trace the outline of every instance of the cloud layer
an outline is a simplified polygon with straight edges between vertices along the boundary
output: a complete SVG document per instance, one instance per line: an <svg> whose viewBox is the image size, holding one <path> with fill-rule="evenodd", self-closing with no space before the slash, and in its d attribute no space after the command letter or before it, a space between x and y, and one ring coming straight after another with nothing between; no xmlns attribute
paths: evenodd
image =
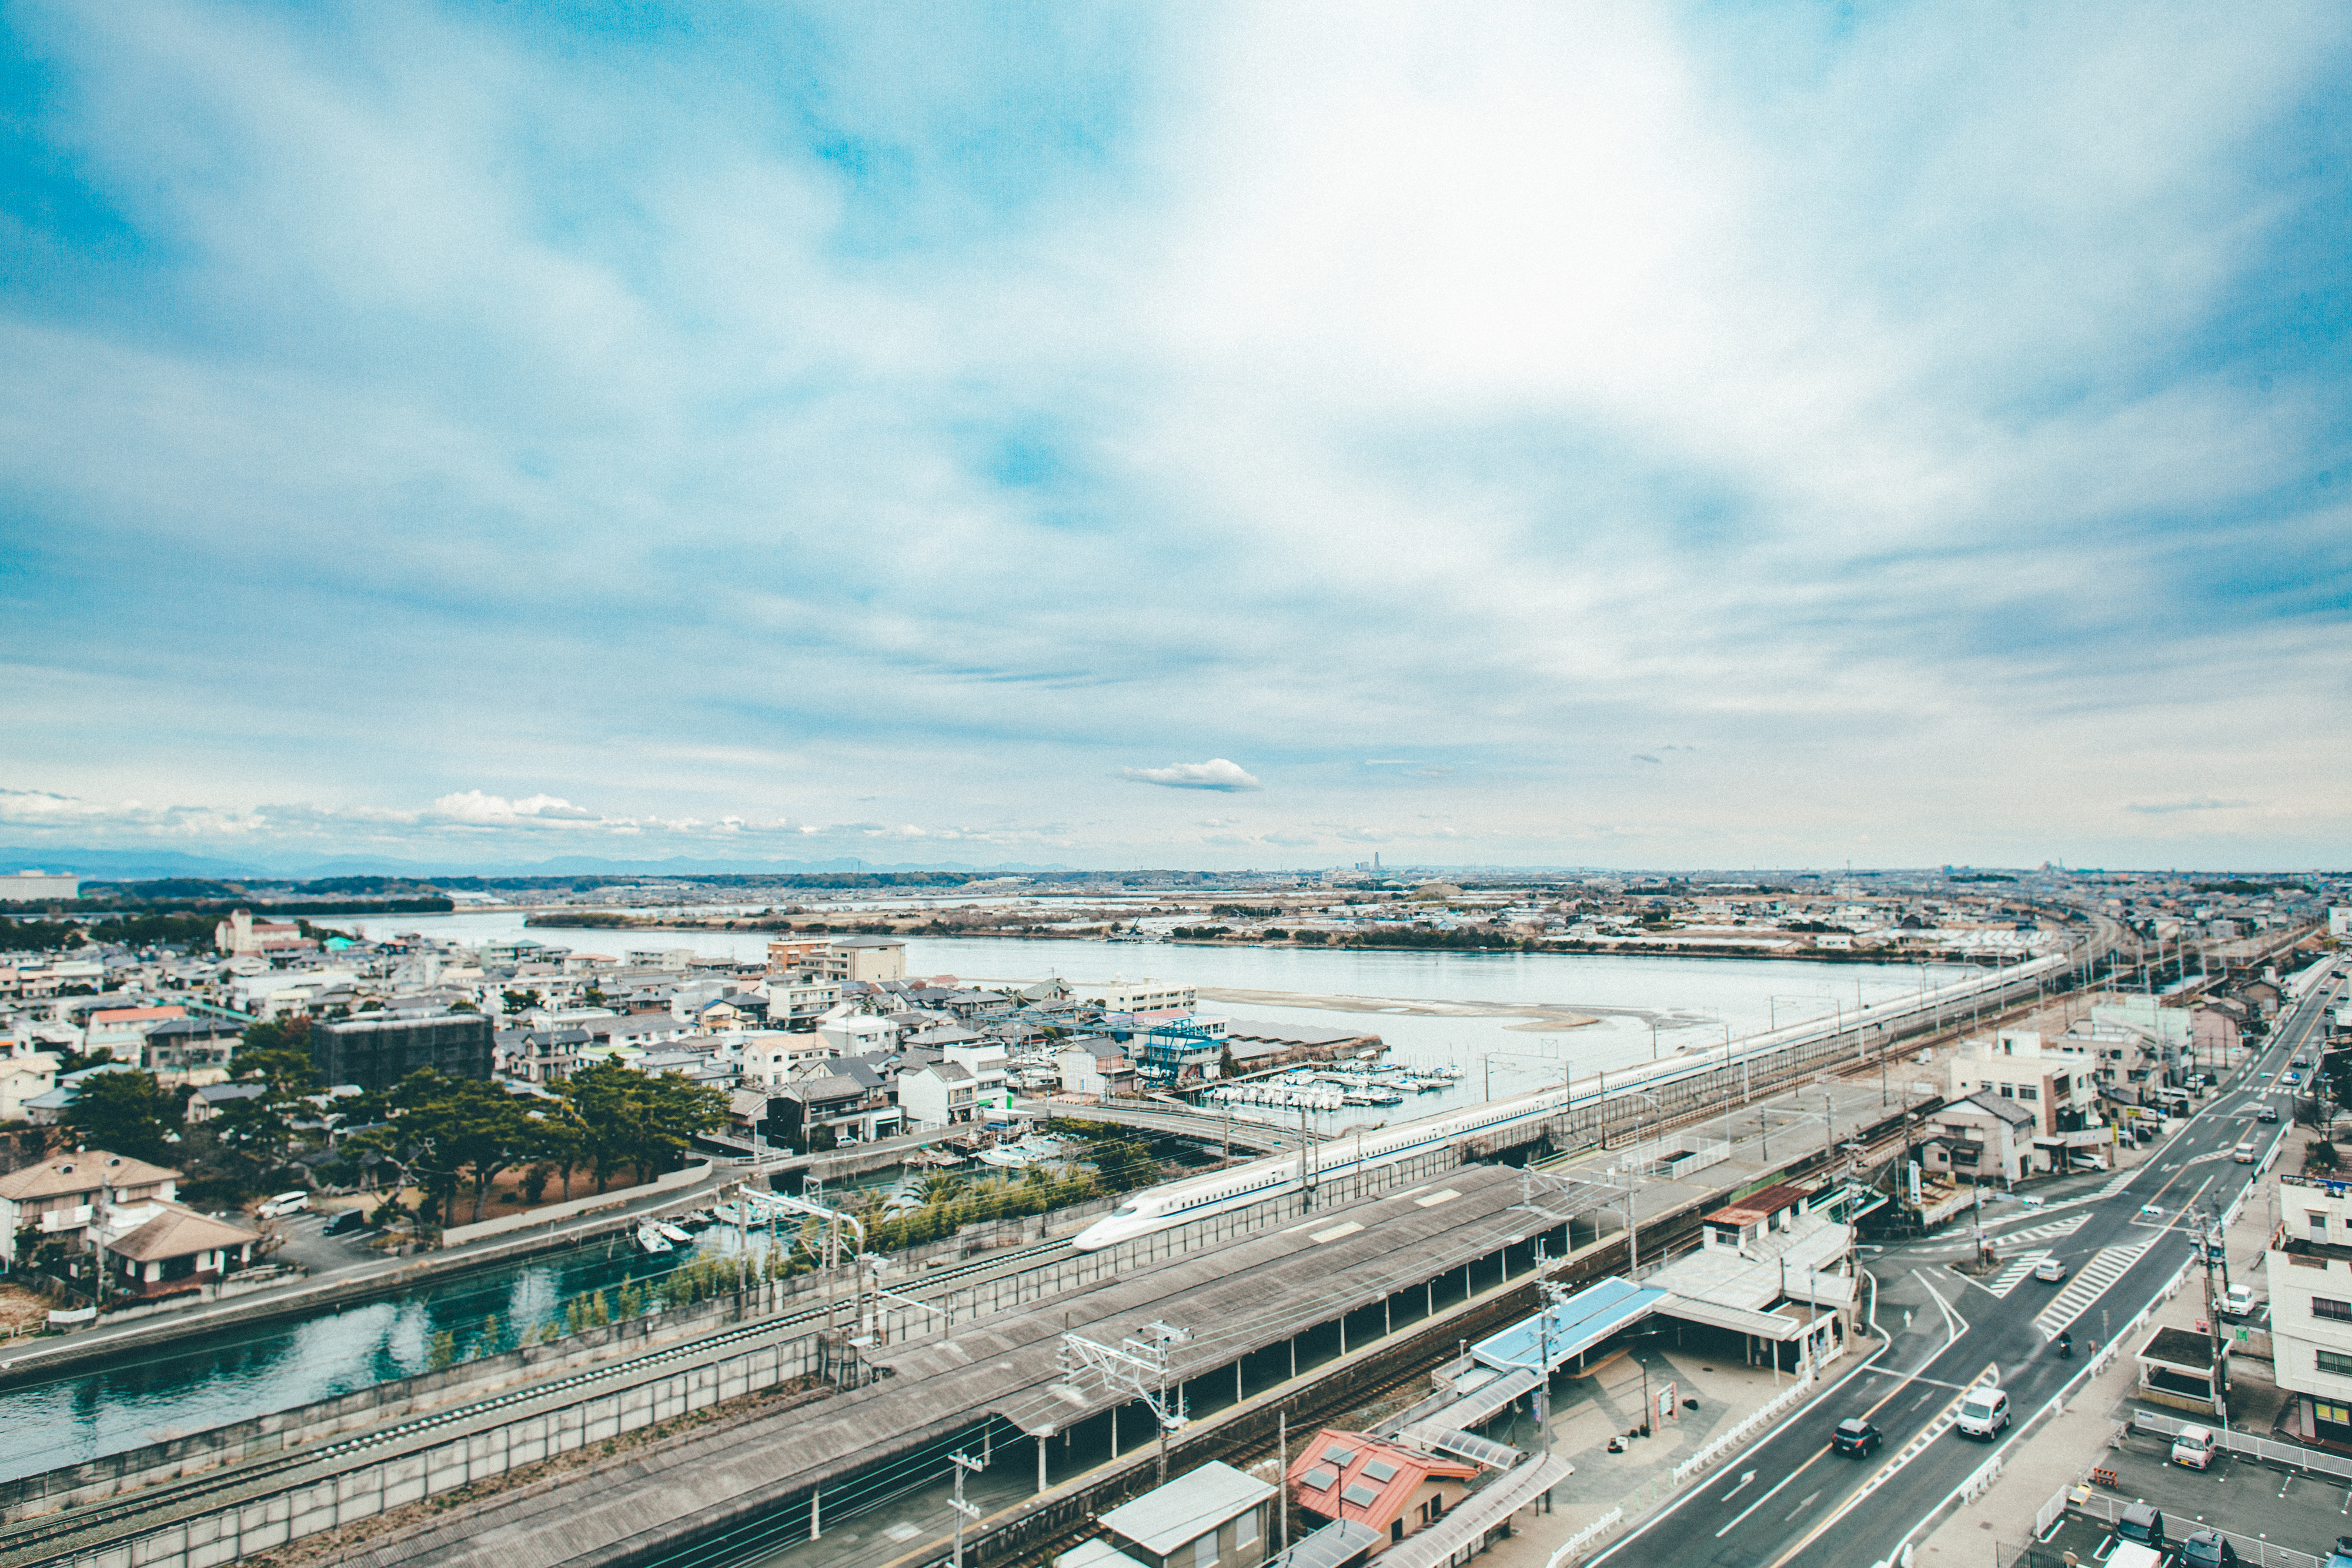
<svg viewBox="0 0 2352 1568"><path fill-rule="evenodd" d="M2352 852L2345 634L2352 582L2346 331L2352 24L2338 8L1962 10L1492 5L1467 21L1408 7L997 10L631 12L614 26L416 1L294 12L194 0L123 10L36 0L6 13L0 152L0 822L56 842L433 844L438 853L586 840L933 839L1050 848L1074 863L1318 863L1379 842L1389 860L1707 864L2037 861L2310 864ZM1239 820L1206 826L1139 782L1227 792Z"/></svg>

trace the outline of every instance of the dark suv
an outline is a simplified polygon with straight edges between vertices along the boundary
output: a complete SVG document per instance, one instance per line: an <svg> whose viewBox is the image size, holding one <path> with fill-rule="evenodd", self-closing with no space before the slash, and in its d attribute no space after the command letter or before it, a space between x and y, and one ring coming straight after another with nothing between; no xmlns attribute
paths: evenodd
<svg viewBox="0 0 2352 1568"><path fill-rule="evenodd" d="M2213 1529L2199 1529L2181 1542L2179 1561L2186 1568L2238 1568L2239 1557L2226 1539Z"/></svg>
<svg viewBox="0 0 2352 1568"><path fill-rule="evenodd" d="M1878 1449L1885 1439L1880 1429L1865 1419L1853 1417L1842 1421L1836 1428L1833 1437L1833 1448L1837 1453L1865 1457Z"/></svg>

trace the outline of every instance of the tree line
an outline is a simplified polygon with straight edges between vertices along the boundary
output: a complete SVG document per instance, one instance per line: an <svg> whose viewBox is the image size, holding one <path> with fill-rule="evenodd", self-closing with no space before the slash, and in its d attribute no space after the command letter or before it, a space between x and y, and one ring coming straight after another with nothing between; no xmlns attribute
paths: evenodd
<svg viewBox="0 0 2352 1568"><path fill-rule="evenodd" d="M600 1195L625 1173L635 1186L680 1165L694 1135L724 1124L730 1105L726 1092L670 1074L646 1074L614 1061L586 1066L559 1085L553 1097L513 1093L499 1083L419 1071L384 1092L329 1097L311 1066L307 1018L250 1025L235 1060L235 1082L254 1092L221 1101L208 1118L189 1123L185 1091L164 1090L144 1071L107 1071L81 1080L63 1122L84 1145L184 1170L192 1199L235 1202L294 1183L306 1172L327 1186L379 1188L385 1196L376 1214L386 1221L404 1212L428 1228L481 1219L499 1177L519 1170L524 1200L537 1204L554 1182L567 1199L583 1180ZM399 1208L396 1193L405 1186L419 1194L413 1211Z"/></svg>

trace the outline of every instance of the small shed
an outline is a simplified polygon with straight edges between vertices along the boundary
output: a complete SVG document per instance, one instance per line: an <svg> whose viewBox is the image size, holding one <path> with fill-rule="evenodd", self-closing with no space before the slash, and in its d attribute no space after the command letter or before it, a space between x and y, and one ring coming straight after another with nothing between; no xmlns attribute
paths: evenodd
<svg viewBox="0 0 2352 1568"><path fill-rule="evenodd" d="M1266 1531L1277 1487L1214 1460L1151 1490L1100 1517L1113 1546L1145 1568L1259 1568L1266 1554Z"/></svg>
<svg viewBox="0 0 2352 1568"><path fill-rule="evenodd" d="M2157 1329L2136 1355L2139 1367L2138 1396L2150 1402L2208 1416L2219 1416L2226 1375L2225 1363L2218 1364L2212 1337L2173 1327Z"/></svg>

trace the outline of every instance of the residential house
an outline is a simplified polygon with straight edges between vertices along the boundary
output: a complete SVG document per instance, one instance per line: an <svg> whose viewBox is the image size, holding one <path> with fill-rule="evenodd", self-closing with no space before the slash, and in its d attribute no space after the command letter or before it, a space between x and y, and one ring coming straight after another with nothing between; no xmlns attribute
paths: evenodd
<svg viewBox="0 0 2352 1568"><path fill-rule="evenodd" d="M185 1009L176 1006L110 1008L90 1012L85 1030L85 1054L103 1054L135 1066L146 1066L142 1059L144 1040L148 1029L168 1020L185 1019Z"/></svg>
<svg viewBox="0 0 2352 1568"><path fill-rule="evenodd" d="M79 1249L100 1203L135 1204L151 1199L173 1200L179 1172L101 1150L75 1150L53 1156L0 1177L0 1258L14 1268L19 1236L28 1231L41 1239L60 1239Z"/></svg>
<svg viewBox="0 0 2352 1568"><path fill-rule="evenodd" d="M1062 1092L1097 1101L1136 1094L1139 1083L1138 1071L1118 1043L1102 1036L1081 1036L1066 1040L1055 1061L1060 1074Z"/></svg>
<svg viewBox="0 0 2352 1568"><path fill-rule="evenodd" d="M258 1234L167 1200L152 1199L138 1204L109 1206L104 1225L95 1228L109 1272L121 1288L137 1295L155 1297L195 1290L250 1265L257 1259Z"/></svg>
<svg viewBox="0 0 2352 1568"><path fill-rule="evenodd" d="M977 1081L975 1075L961 1062L944 1061L900 1071L897 1082L898 1103L911 1130L927 1130L971 1121L977 1103Z"/></svg>
<svg viewBox="0 0 2352 1568"><path fill-rule="evenodd" d="M53 1090L60 1062L58 1056L44 1052L30 1052L0 1058L0 1123L14 1123L27 1120L26 1103Z"/></svg>
<svg viewBox="0 0 2352 1568"><path fill-rule="evenodd" d="M2022 1179L2032 1161L2037 1118L2033 1111L2019 1101L1979 1090L1935 1112L1920 1151L1924 1169L1955 1178L2012 1184Z"/></svg>
<svg viewBox="0 0 2352 1568"><path fill-rule="evenodd" d="M1346 1520L1367 1526L1380 1537L1372 1555L1433 1524L1461 1500L1478 1472L1477 1465L1454 1458L1435 1456L1365 1434L1327 1428L1319 1432L1293 1463L1286 1479L1307 1521L1318 1525Z"/></svg>
<svg viewBox="0 0 2352 1568"><path fill-rule="evenodd" d="M164 1081L184 1081L197 1075L222 1074L228 1070L242 1038L242 1025L212 1017L185 1017L159 1022L146 1030L142 1045L144 1065Z"/></svg>
<svg viewBox="0 0 2352 1568"><path fill-rule="evenodd" d="M841 1055L857 1055L887 1051L898 1044L900 1027L888 1019L865 1014L829 1014L815 1025L815 1034Z"/></svg>
<svg viewBox="0 0 2352 1568"><path fill-rule="evenodd" d="M182 1119L191 1124L201 1124L221 1114L230 1106L238 1102L261 1097L266 1092L265 1085L250 1082L219 1082L196 1087L188 1093Z"/></svg>

